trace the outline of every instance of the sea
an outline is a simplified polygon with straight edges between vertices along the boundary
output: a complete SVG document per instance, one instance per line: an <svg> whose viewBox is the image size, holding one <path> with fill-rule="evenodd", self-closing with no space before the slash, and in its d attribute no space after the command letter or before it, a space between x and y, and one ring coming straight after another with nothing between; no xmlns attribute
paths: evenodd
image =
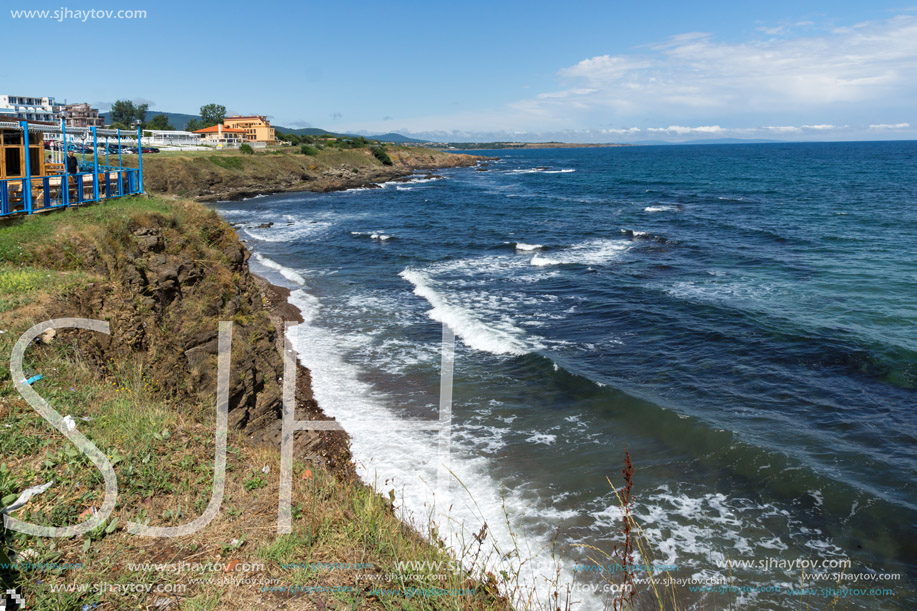
<svg viewBox="0 0 917 611"><path fill-rule="evenodd" d="M622 499L626 453L633 464L628 511L640 526L633 578L646 578L648 566L660 567L681 608L805 609L810 608L917 609L917 494L917 141L656 146L471 152L492 157L476 167L422 172L401 181L327 194L285 193L214 205L248 244L251 270L289 289L305 320L288 336L311 375L318 404L348 430L360 476L385 495L394 494L399 515L422 530L436 532L465 563L507 578L516 597L546 606L558 600L583 610L612 608L621 601ZM638 586L637 608L656 608L647 586ZM454 335L452 382L444 374Z"/></svg>

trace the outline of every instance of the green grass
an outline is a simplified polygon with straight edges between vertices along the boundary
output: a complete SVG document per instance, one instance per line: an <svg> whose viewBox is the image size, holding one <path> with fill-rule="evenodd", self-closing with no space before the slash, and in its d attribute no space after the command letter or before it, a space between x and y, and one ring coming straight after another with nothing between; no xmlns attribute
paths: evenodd
<svg viewBox="0 0 917 611"><path fill-rule="evenodd" d="M46 254L45 248L53 244L56 251L66 257L68 243L61 241L60 229L65 229L69 233L94 227L109 226L118 222L134 217L139 213L154 213L165 214L175 210L174 205L164 199L141 196L130 196L101 204L85 205L65 210L16 218L0 224L0 262L8 262L24 265L47 262L35 260L37 255Z"/></svg>
<svg viewBox="0 0 917 611"><path fill-rule="evenodd" d="M207 159L215 165L224 169L231 170L241 170L243 167L243 161L241 156L230 156L218 157L214 156Z"/></svg>

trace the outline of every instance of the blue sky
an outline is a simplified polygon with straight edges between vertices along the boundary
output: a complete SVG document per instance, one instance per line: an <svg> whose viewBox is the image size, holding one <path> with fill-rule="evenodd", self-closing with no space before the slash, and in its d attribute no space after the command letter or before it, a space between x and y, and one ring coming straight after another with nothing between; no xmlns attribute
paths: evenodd
<svg viewBox="0 0 917 611"><path fill-rule="evenodd" d="M172 0L57 0L6 0L0 17L5 49L23 49L23 69L8 61L0 64L0 92L89 102L103 107L120 98L149 101L151 110L192 113L208 102L224 103L232 112L266 114L278 125L368 133L397 132L451 140L503 140L630 141L736 137L800 140L917 139L917 7L899 1L643 2L398 2L179 2ZM145 19L15 19L10 10L146 10Z"/></svg>

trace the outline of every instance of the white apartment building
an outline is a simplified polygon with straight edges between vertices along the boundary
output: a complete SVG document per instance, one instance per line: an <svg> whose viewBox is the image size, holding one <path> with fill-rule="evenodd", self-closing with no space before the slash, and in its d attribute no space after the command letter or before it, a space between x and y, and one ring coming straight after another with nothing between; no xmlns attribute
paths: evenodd
<svg viewBox="0 0 917 611"><path fill-rule="evenodd" d="M0 95L0 120L26 120L35 121L58 122L60 118L59 114L61 106L56 105L53 97L31 97L7 95Z"/></svg>

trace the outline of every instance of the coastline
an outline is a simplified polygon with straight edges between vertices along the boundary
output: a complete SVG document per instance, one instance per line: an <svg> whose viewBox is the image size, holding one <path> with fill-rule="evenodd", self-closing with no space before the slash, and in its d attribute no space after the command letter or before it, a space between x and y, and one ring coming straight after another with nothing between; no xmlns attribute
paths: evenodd
<svg viewBox="0 0 917 611"><path fill-rule="evenodd" d="M384 608L378 588L381 576L401 574L404 561L443 567L454 561L435 534L401 520L394 501L357 478L348 434L340 431L296 431L294 448L291 533L278 532L284 322L304 320L288 301L292 292L251 273L248 250L226 222L197 202L150 195L31 217L0 228L0 275L20 280L0 286L7 307L0 314L0 347L8 351L34 321L74 318L108 321L107 337L63 327L30 347L29 367L43 374L37 390L58 400L109 458L126 485L119 486L116 513L93 539L62 541L56 557L69 567L54 575L0 566L0 578L39 602L64 591L67 609L97 603L120 608L141 604L140 594L52 590L75 581L145 583L152 562L170 566L212 559L231 567L254 560L244 577L207 585L176 570L155 578L169 587L163 606L201 603L219 595L225 609L279 608L289 603L307 562L330 567L308 577L317 590L308 599L323 609L335 588L346 588L363 608ZM53 490L22 509L24 518L66 514L74 522L98 511L102 494L93 470L59 465L70 450L66 437L49 434L7 377L0 387L1 443L7 452L2 472L10 492L48 481ZM164 527L185 524L213 498L209 482L218 478L214 449L214 400L220 367L218 323L232 321L225 473L219 511L202 528L169 540L137 538L122 526L129 518ZM412 573L403 576L404 588L469 592L468 609L510 608L497 587L475 572L461 570L442 574ZM314 398L311 371L298 363L295 420L331 420ZM0 537L0 559L30 558L42 546L41 538ZM57 466L52 475L37 472L34 464L53 456ZM33 453L32 437L45 439L46 452ZM66 240L69 257L54 256ZM96 562L117 555L121 563Z"/></svg>
<svg viewBox="0 0 917 611"><path fill-rule="evenodd" d="M546 600L561 588L560 583L575 580L570 568L557 560L533 554L525 557L508 521L507 504L518 501L500 496L498 484L486 477L480 478L475 463L459 460L450 467L451 476L463 484L464 492L484 514L468 511L464 497L446 503L436 519L423 513L428 508L439 508L437 494L430 486L403 485L417 474L417 458L439 447L423 444L421 438L408 431L402 432L396 448L376 434L367 434L366 420L385 423L392 417L380 403L371 399L365 385L353 369L329 348L337 342L333 334L317 325L308 324L288 335L297 354L298 386L312 398L316 392L323 405L314 404L319 419L332 419L340 423L351 443L351 461L356 481L378 495L388 494L403 525L430 544L440 546L467 569L477 566L486 576L505 570L504 579L493 585L500 594L494 597L503 604L507 592L524 591L533 598ZM264 276L252 271L274 315L299 322L312 317L310 304L315 300L298 299L296 282L286 286L287 273L271 281L281 264L271 259ZM246 243L253 260L263 265L264 253ZM498 553L497 549L515 549L515 562ZM556 575L555 581L539 586L544 575ZM538 540L534 547L548 545L548 539ZM486 531L487 544L475 534ZM300 386L307 375L309 382L307 389ZM482 518L484 531L476 530ZM238 224L228 223L238 232ZM421 463L428 465L433 462L423 459ZM400 481L400 487L390 487ZM379 430L387 430L386 423ZM590 599L592 594L581 594Z"/></svg>
<svg viewBox="0 0 917 611"><path fill-rule="evenodd" d="M387 151L393 165L384 165L366 149L323 151L318 156L306 156L291 150L278 150L245 156L234 151L217 151L176 155L164 154L144 160L145 186L148 192L179 197L206 203L221 201L238 201L262 195L307 191L321 193L357 188L375 188L380 183L403 179L416 173L451 168L472 167L493 158L476 155L396 147Z"/></svg>
<svg viewBox="0 0 917 611"><path fill-rule="evenodd" d="M342 479L352 481L355 476L355 469L349 449L350 438L348 432L330 431L296 431L295 436L295 455L311 461L324 463L329 470ZM292 290L274 284L265 278L249 270L254 283L261 294L264 306L275 329L276 345L279 354L283 355L285 323L289 322L298 324L305 321L297 308L288 301ZM297 359L295 417L297 421L306 420L316 420L325 421L334 419L326 415L314 397L311 380L311 372Z"/></svg>

